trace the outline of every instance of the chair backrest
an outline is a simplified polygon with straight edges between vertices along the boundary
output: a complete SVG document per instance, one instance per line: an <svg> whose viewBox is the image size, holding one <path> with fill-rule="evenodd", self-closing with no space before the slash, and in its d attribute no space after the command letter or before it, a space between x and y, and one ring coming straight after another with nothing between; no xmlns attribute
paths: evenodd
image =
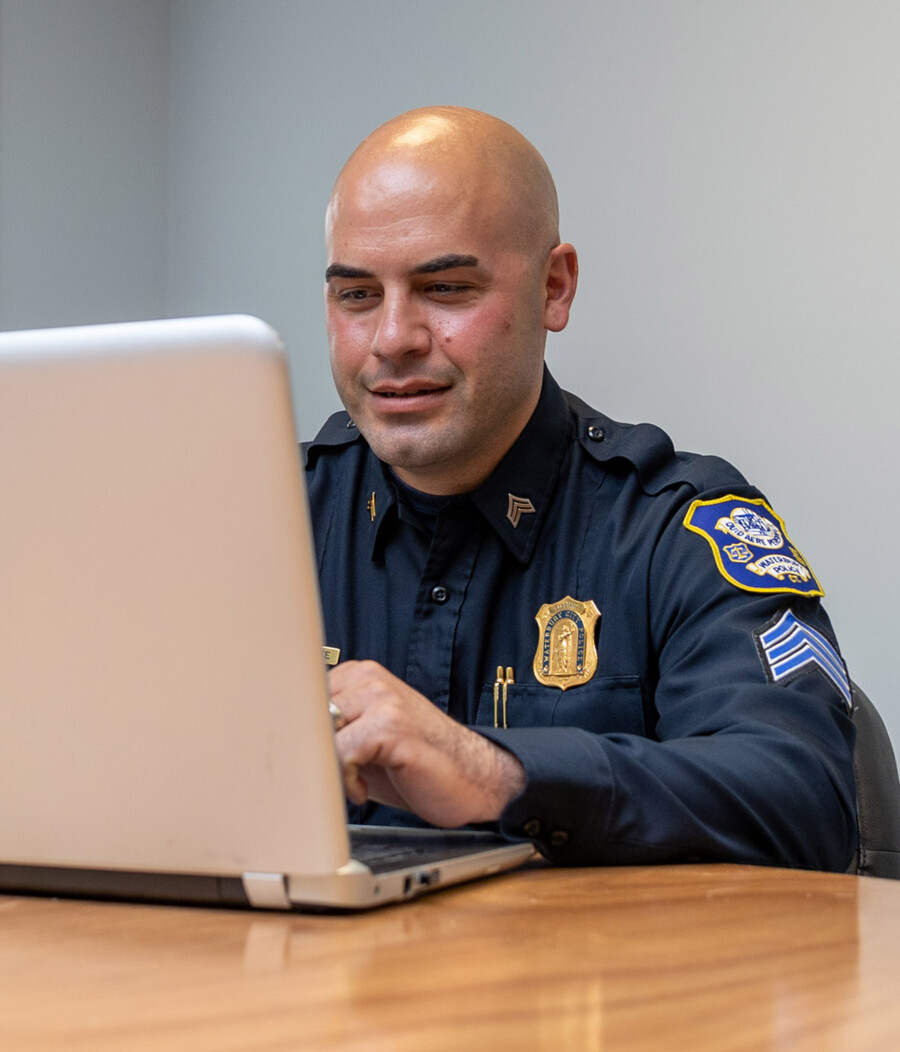
<svg viewBox="0 0 900 1052"><path fill-rule="evenodd" d="M856 684L851 685L857 736L854 757L859 828L859 847L855 870L857 874L900 879L900 780L890 738L881 717L870 700Z"/></svg>

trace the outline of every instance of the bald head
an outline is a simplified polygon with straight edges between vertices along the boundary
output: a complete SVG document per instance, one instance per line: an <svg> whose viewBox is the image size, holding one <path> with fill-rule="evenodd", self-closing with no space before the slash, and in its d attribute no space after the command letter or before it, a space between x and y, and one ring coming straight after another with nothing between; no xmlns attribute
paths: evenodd
<svg viewBox="0 0 900 1052"><path fill-rule="evenodd" d="M432 107L413 110L386 122L369 135L352 154L337 179L328 208L326 232L329 242L335 221L347 204L407 197L414 187L419 193L426 185L434 196L442 195L449 205L461 206L470 203L480 222L490 222L493 234L519 250L542 258L559 241L557 193L549 169L536 148L509 124L484 112L458 107Z"/></svg>
<svg viewBox="0 0 900 1052"><path fill-rule="evenodd" d="M373 452L410 486L432 494L462 493L480 486L521 432L537 404L543 382L543 358L547 333L564 329L577 282L577 257L572 245L559 243L556 192L546 164L531 144L505 122L473 110L443 107L412 111L381 126L359 146L340 173L329 204L327 222L326 319L334 380L344 405Z"/></svg>

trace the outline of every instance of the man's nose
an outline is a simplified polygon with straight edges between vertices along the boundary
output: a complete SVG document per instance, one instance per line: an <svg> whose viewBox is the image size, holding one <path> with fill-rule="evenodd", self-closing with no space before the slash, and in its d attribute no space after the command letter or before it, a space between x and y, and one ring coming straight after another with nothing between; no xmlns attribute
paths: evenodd
<svg viewBox="0 0 900 1052"><path fill-rule="evenodd" d="M385 290L379 313L378 323L373 340L372 351L376 356L386 358L398 358L408 355L426 353L430 346L431 338L424 313L409 294L399 290Z"/></svg>

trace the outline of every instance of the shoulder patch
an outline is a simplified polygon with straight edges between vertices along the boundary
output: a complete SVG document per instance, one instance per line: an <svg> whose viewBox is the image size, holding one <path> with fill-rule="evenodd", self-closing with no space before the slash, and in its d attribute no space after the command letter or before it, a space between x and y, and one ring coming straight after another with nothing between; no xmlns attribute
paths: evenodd
<svg viewBox="0 0 900 1052"><path fill-rule="evenodd" d="M752 592L771 593L787 592L810 597L825 595L809 565L787 535L783 521L763 499L729 495L713 500L694 500L682 522L685 527L708 540L720 573L736 587Z"/></svg>

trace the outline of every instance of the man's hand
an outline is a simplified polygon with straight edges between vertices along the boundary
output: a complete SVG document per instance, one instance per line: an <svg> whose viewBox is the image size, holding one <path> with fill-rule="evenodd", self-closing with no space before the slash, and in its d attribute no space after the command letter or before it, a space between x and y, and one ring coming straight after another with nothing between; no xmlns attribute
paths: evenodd
<svg viewBox="0 0 900 1052"><path fill-rule="evenodd" d="M372 800L413 812L434 825L448 827L498 819L506 804L525 787L525 774L520 762L510 753L453 720L425 698L374 661L348 661L337 666L328 673L332 701L339 707L348 722L335 735L347 797L357 805Z"/></svg>

